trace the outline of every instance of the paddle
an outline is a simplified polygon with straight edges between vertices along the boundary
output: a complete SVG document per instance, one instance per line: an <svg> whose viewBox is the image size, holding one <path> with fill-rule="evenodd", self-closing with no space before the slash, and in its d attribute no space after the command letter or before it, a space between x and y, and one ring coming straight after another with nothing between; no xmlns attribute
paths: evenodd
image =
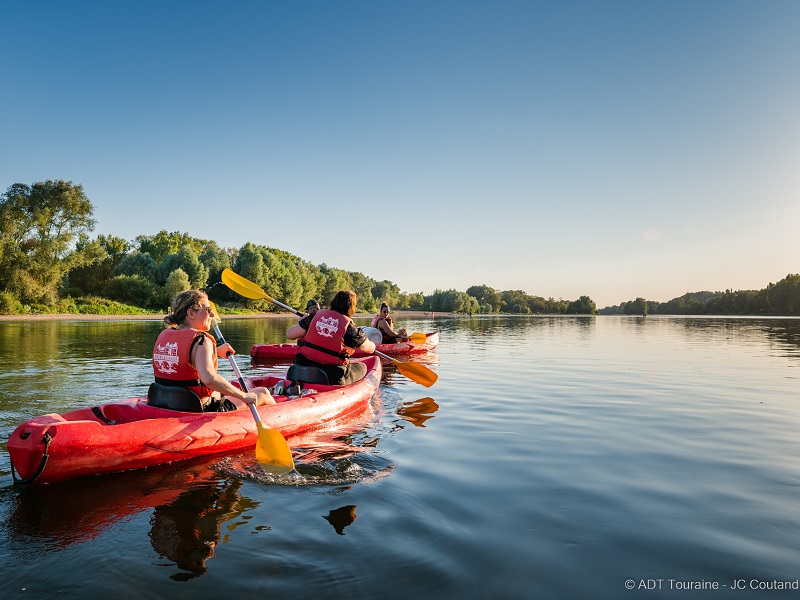
<svg viewBox="0 0 800 600"><path fill-rule="evenodd" d="M271 428L264 424L254 404L247 403L257 424L258 436L256 447L256 458L259 462L269 466L269 470L278 474L291 472L295 468L292 456L287 442L278 430ZM226 343L218 326L220 321L217 309L213 302L208 301L214 313L214 333L220 346ZM227 356L243 391L248 392L246 383L231 352L228 352Z"/></svg>
<svg viewBox="0 0 800 600"><path fill-rule="evenodd" d="M222 282L233 291L247 298L254 299L265 299L299 316L304 316L299 311L273 299L256 284L226 268L221 275ZM438 378L436 374L420 364L400 361L376 350L374 353L395 363L399 371L408 378L426 387L432 386Z"/></svg>
<svg viewBox="0 0 800 600"><path fill-rule="evenodd" d="M408 338L411 343L417 344L421 344L425 343L427 339L427 334L419 332L413 332Z"/></svg>
<svg viewBox="0 0 800 600"><path fill-rule="evenodd" d="M403 362L376 350L375 349L374 354L391 361L395 363L399 371L408 378L426 387L430 387L438 380L438 375L423 365L411 362Z"/></svg>

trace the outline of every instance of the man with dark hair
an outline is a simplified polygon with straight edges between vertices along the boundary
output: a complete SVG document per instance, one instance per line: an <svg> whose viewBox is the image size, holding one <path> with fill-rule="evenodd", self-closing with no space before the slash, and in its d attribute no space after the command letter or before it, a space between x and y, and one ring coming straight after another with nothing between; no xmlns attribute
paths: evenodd
<svg viewBox="0 0 800 600"><path fill-rule="evenodd" d="M332 301L329 309L321 309L302 318L298 323L287 330L287 338L298 340L299 349L294 362L302 366L312 366L322 369L327 374L330 385L343 385L360 380L366 375L366 365L360 362L352 363L349 358L358 349L368 354L374 353L375 344L367 338L366 334L354 324L351 318L356 309L356 294L351 291L343 290L338 292Z"/></svg>

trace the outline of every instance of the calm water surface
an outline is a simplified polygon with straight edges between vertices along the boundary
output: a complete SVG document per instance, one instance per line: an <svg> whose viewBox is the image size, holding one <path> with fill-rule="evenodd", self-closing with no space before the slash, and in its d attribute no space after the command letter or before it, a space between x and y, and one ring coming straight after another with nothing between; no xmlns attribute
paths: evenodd
<svg viewBox="0 0 800 600"><path fill-rule="evenodd" d="M305 440L290 440L304 477L291 486L262 478L249 452L36 488L13 485L5 442L20 421L48 412L62 412L106 400L144 394L152 377L149 356L161 325L157 322L0 322L0 598L582 598L671 597L746 598L797 597L800 591L767 589L800 580L800 319L575 317L467 317L403 321L412 331L440 331L441 345L425 362L440 378L429 390L404 378L390 365L369 412ZM285 369L277 364L250 365L248 347L254 342L280 342L292 318L280 319L225 319L223 328L245 374Z"/></svg>

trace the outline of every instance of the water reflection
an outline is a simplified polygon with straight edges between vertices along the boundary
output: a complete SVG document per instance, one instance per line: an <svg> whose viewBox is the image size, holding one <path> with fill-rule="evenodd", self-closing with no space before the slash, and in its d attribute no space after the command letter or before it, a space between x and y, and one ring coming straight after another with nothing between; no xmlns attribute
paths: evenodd
<svg viewBox="0 0 800 600"><path fill-rule="evenodd" d="M234 479L224 479L201 486L196 486L182 493L172 502L156 506L151 517L149 535L153 549L162 557L169 559L181 572L169 576L176 581L186 581L207 572L206 562L213 557L216 546L222 541L222 527L226 522L228 531L232 531L249 520L251 516L243 514L257 507L260 504L238 494L244 482Z"/></svg>
<svg viewBox="0 0 800 600"><path fill-rule="evenodd" d="M397 407L396 414L405 420L419 427L425 427L425 422L433 417L434 413L440 408L433 398L426 397L410 402L405 403Z"/></svg>
<svg viewBox="0 0 800 600"><path fill-rule="evenodd" d="M250 481L267 486L292 486L296 487L321 486L331 487L352 485L381 478L389 474L394 468L394 464L388 459L375 451L386 430L380 421L381 407L381 395L380 391L365 410L328 424L323 428L288 438L295 464L295 471L288 474L277 475L264 468L252 454L225 457L214 465L215 470L226 476Z"/></svg>
<svg viewBox="0 0 800 600"><path fill-rule="evenodd" d="M159 506L171 504L188 489L207 486L215 490L220 478L209 466L209 458L198 461L189 461L138 471L83 478L47 486L16 486L7 490L4 506L9 511L1 521L9 539L25 542L12 546L13 552L41 554L60 549L98 537L111 527Z"/></svg>
<svg viewBox="0 0 800 600"><path fill-rule="evenodd" d="M344 528L345 528L353 523L357 517L356 514L356 505L347 505L330 511L328 515L323 516L334 528L337 534L344 535Z"/></svg>

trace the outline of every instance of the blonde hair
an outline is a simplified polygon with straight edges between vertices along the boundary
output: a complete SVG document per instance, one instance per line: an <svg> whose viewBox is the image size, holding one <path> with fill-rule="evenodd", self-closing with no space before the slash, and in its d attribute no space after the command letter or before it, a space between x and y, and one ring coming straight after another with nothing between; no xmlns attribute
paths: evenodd
<svg viewBox="0 0 800 600"><path fill-rule="evenodd" d="M207 298L207 294L199 290L194 289L182 292L176 295L172 303L172 313L166 316L164 319L165 328L176 328L184 323L189 309L199 310L202 299Z"/></svg>

